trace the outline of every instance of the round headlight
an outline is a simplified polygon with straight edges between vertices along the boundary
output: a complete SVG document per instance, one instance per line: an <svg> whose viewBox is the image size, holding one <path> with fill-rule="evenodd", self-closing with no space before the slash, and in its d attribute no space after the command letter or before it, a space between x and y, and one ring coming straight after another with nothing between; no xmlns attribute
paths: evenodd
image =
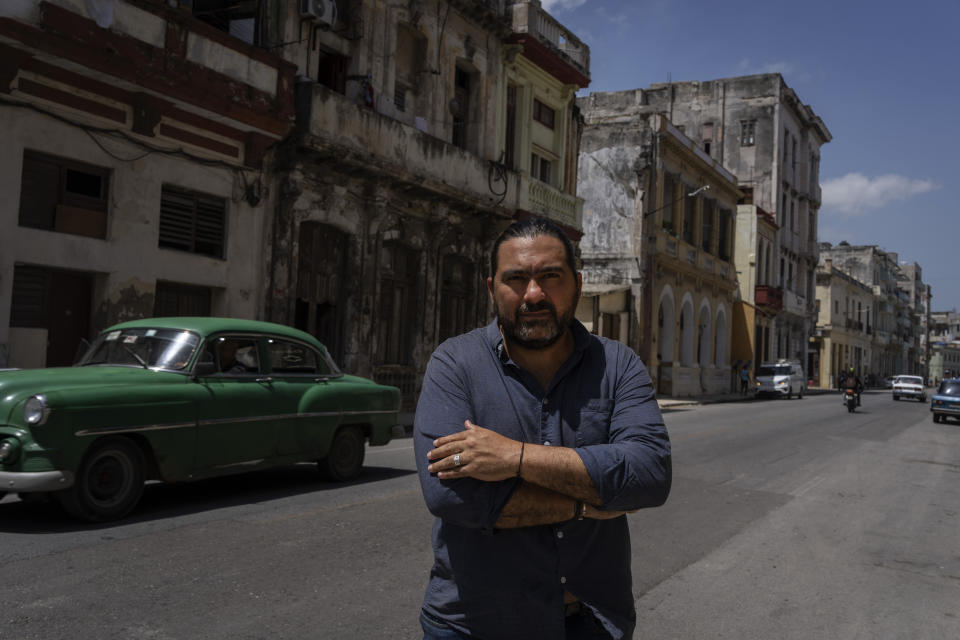
<svg viewBox="0 0 960 640"><path fill-rule="evenodd" d="M0 464L7 464L15 461L19 452L19 444L17 440L9 438L0 442Z"/></svg>
<svg viewBox="0 0 960 640"><path fill-rule="evenodd" d="M36 425L43 424L46 420L49 410L47 403L46 397L42 395L34 395L27 400L24 407L24 419L28 425Z"/></svg>

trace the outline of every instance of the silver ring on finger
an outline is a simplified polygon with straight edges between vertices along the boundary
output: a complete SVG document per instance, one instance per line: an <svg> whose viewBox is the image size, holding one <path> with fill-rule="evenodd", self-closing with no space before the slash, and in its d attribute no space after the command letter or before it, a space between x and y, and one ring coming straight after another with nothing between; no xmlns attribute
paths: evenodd
<svg viewBox="0 0 960 640"><path fill-rule="evenodd" d="M461 455L460 453L456 453L453 457L453 463L455 467L460 467L461 465Z"/></svg>

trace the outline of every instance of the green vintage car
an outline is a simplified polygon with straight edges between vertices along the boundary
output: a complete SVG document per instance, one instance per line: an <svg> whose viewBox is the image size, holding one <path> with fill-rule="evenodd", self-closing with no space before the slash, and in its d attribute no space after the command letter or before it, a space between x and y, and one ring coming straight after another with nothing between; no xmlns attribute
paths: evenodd
<svg viewBox="0 0 960 640"><path fill-rule="evenodd" d="M54 495L70 514L91 522L119 518L130 512L140 500L145 480L185 481L316 460L322 473L333 480L349 480L361 473L366 441L371 445L387 445L397 424L400 390L340 372L321 343L308 334L278 324L223 318L179 318L142 319L116 325L102 332L74 367L0 372L0 499L7 492Z"/></svg>

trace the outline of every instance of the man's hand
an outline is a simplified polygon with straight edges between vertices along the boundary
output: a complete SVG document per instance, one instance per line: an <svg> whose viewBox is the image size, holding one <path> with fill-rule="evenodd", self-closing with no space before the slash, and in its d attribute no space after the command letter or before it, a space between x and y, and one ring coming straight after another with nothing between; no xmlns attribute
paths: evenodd
<svg viewBox="0 0 960 640"><path fill-rule="evenodd" d="M435 473L442 480L470 477L484 481L500 481L517 475L523 444L466 420L464 431L436 439L433 443L434 448L426 455L431 462L428 468L430 473ZM455 463L455 455L459 455L459 467Z"/></svg>

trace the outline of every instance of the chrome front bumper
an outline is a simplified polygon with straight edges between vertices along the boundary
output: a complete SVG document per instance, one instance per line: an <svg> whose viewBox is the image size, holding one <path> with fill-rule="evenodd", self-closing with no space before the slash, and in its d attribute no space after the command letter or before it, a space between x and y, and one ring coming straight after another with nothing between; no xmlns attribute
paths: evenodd
<svg viewBox="0 0 960 640"><path fill-rule="evenodd" d="M74 484L74 473L67 471L58 471L34 472L0 472L0 492L18 492L23 493L55 491L68 488Z"/></svg>
<svg viewBox="0 0 960 640"><path fill-rule="evenodd" d="M960 408L954 407L931 407L931 412L939 414L953 415L960 416Z"/></svg>

